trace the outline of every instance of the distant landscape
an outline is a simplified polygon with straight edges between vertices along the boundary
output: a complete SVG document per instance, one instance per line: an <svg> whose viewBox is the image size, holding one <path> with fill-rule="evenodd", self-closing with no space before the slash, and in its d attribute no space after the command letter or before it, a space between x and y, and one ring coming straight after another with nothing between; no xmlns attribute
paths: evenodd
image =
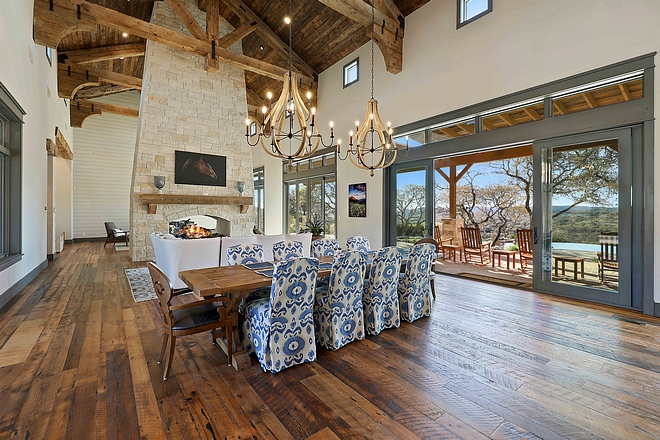
<svg viewBox="0 0 660 440"><path fill-rule="evenodd" d="M618 232L618 208L606 207L577 206L553 219L552 241L555 242L599 244L599 236L601 232ZM559 212L567 207L565 206L553 206L553 213Z"/></svg>

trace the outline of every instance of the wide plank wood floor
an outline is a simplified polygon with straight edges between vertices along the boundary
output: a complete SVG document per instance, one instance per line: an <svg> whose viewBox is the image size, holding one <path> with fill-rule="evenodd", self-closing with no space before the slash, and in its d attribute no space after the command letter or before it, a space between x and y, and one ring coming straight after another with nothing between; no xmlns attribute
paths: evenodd
<svg viewBox="0 0 660 440"><path fill-rule="evenodd" d="M101 242L68 245L60 256L0 312L0 437L28 439L161 439L245 439L429 438L660 439L660 320L632 312L438 275L433 316L331 352L320 348L317 362L295 367L275 375L262 372L255 359L252 368L240 373L226 365L226 356L212 344L209 334L179 338L171 377L162 381L162 366L156 363L161 341L161 318L155 302L134 303L123 270L133 266L127 253L103 248Z"/></svg>

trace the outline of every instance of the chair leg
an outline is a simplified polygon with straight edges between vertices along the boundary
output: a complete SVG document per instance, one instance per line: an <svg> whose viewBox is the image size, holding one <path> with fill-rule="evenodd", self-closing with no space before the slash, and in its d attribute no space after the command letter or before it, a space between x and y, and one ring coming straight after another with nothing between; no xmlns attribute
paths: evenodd
<svg viewBox="0 0 660 440"><path fill-rule="evenodd" d="M163 380L167 380L170 371L174 353L175 346L175 342L176 338L173 334L170 339L170 348L168 358L166 362Z"/></svg>
<svg viewBox="0 0 660 440"><path fill-rule="evenodd" d="M108 242L108 241L107 237L106 240L104 244L104 248L105 248Z"/></svg>
<svg viewBox="0 0 660 440"><path fill-rule="evenodd" d="M435 282L434 275L435 274L431 275L431 279L430 282L432 295L434 300L436 299L435 286Z"/></svg>
<svg viewBox="0 0 660 440"><path fill-rule="evenodd" d="M161 364L166 350L168 341L169 339L169 333L163 332L163 341L161 350L160 355L158 359L158 364Z"/></svg>
<svg viewBox="0 0 660 440"><path fill-rule="evenodd" d="M233 332L232 325L231 323L226 326L226 330L225 331L226 333L227 349L228 365L231 366L232 365L233 351Z"/></svg>

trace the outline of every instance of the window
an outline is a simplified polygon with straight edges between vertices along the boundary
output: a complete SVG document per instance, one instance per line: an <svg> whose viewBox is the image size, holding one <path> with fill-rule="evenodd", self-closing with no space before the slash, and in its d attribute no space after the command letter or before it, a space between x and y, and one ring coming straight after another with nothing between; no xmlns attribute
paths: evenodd
<svg viewBox="0 0 660 440"><path fill-rule="evenodd" d="M4 86L0 82L0 271L21 260L21 150L23 117L25 113Z"/></svg>
<svg viewBox="0 0 660 440"><path fill-rule="evenodd" d="M335 152L328 153L327 150L317 154L310 158L295 162L290 166L284 164L285 206L285 231L289 233L296 233L306 229L308 221L319 220L323 222L325 238L336 238L336 175Z"/></svg>
<svg viewBox="0 0 660 440"><path fill-rule="evenodd" d="M457 0L457 5L458 9L457 14L457 29L476 20L492 11L493 7L492 0Z"/></svg>
<svg viewBox="0 0 660 440"><path fill-rule="evenodd" d="M264 167L253 170L254 194L254 203L256 214L255 226L260 232L265 233L265 212L264 181Z"/></svg>
<svg viewBox="0 0 660 440"><path fill-rule="evenodd" d="M359 80L359 58L357 58L350 62L343 67L343 87L345 88Z"/></svg>
<svg viewBox="0 0 660 440"><path fill-rule="evenodd" d="M252 122L250 125L250 127L249 132L250 136L255 136L257 133L257 124L256 122Z"/></svg>
<svg viewBox="0 0 660 440"><path fill-rule="evenodd" d="M48 47L45 48L46 53L46 57L51 67L52 65L52 48Z"/></svg>

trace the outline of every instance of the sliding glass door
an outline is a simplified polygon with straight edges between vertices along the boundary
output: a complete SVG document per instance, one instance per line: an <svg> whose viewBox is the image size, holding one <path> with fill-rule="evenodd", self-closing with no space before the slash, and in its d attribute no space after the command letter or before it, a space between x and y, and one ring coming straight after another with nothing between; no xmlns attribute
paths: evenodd
<svg viewBox="0 0 660 440"><path fill-rule="evenodd" d="M633 156L632 151L633 129L623 129L536 142L533 147L534 161L534 265L534 289L583 299L632 307L631 283L632 275L631 261L633 237L633 191L631 177Z"/></svg>

